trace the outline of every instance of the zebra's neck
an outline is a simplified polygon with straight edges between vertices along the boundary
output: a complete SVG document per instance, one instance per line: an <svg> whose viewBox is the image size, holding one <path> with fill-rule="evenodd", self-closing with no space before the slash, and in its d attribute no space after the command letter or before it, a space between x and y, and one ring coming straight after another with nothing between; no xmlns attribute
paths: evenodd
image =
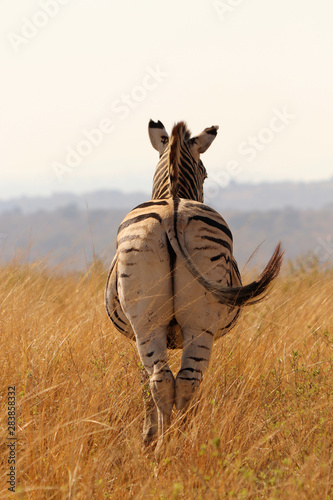
<svg viewBox="0 0 333 500"><path fill-rule="evenodd" d="M156 169L154 177L153 186L152 199L156 199L176 197L203 202L203 184L205 176L205 169L201 161L197 163L191 154L189 145L190 133L184 122L179 122L173 129L168 146L161 157Z"/></svg>

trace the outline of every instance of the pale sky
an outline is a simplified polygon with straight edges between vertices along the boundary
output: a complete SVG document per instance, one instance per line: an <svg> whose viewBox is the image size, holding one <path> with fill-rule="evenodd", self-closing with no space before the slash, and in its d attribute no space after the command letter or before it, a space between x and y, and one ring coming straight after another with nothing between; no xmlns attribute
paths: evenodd
<svg viewBox="0 0 333 500"><path fill-rule="evenodd" d="M333 56L333 0L220 0L171 0L167 1L149 0L2 0L0 4L1 55L0 108L1 147L0 199L23 195L47 195L56 191L82 192L97 189L150 190L158 155L149 142L147 127L149 119L161 120L170 132L175 121L186 120L194 135L211 125L220 125L217 138L202 159L208 171L212 190L216 182L226 185L230 180L252 182L286 180L302 181L327 179L333 176L332 120L333 96Z"/></svg>

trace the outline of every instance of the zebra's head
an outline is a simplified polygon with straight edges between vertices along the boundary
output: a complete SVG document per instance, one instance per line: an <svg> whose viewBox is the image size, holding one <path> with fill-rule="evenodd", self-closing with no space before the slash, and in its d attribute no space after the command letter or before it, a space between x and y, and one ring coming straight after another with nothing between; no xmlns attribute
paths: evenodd
<svg viewBox="0 0 333 500"><path fill-rule="evenodd" d="M164 126L160 121L156 122L150 120L148 128L151 142L154 148L159 152L160 160L157 166L154 177L152 199L175 197L190 199L203 202L203 184L207 174L206 170L200 158L200 154L204 153L209 147L217 135L218 126L207 127L200 135L192 137L185 122L179 122L174 126L170 138Z"/></svg>

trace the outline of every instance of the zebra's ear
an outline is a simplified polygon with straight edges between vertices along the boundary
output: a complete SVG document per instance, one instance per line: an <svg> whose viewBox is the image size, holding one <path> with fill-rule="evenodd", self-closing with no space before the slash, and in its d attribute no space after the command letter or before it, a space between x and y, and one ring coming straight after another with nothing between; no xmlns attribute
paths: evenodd
<svg viewBox="0 0 333 500"><path fill-rule="evenodd" d="M161 155L164 151L169 141L169 137L167 133L163 124L159 121L155 122L150 119L148 127L149 137L152 145Z"/></svg>
<svg viewBox="0 0 333 500"><path fill-rule="evenodd" d="M204 153L209 147L215 138L216 137L219 126L213 126L206 128L202 133L197 136L189 140L192 144L192 145L196 150L198 154Z"/></svg>

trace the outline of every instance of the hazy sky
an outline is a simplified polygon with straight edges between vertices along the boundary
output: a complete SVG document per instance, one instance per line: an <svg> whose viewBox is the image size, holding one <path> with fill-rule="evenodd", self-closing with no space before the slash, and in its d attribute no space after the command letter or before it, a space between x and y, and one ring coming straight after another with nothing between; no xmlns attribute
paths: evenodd
<svg viewBox="0 0 333 500"><path fill-rule="evenodd" d="M175 121L186 120L194 135L210 125L220 125L218 137L202 159L209 173L211 190L216 182L225 185L232 179L238 181L310 180L330 178L333 174L332 121L333 0L220 0L163 1L153 0L2 0L0 4L1 42L1 145L0 199L19 195L46 194L63 190L80 192L99 188L150 191L153 173L159 157L148 140L147 127L149 119L162 120L169 133Z"/></svg>

